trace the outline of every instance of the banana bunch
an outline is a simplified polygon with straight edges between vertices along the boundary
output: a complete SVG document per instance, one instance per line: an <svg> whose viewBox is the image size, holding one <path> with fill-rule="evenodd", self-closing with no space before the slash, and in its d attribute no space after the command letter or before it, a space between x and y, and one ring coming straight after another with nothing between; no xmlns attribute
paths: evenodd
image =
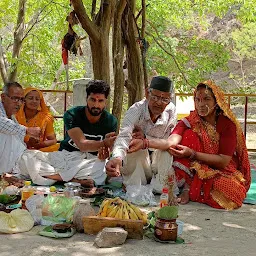
<svg viewBox="0 0 256 256"><path fill-rule="evenodd" d="M121 219L142 220L144 225L148 224L147 223L147 214L131 203L121 199L118 197L111 199L105 199L102 203L100 207L100 209L98 213L98 216L105 217L110 217L120 219Z"/></svg>

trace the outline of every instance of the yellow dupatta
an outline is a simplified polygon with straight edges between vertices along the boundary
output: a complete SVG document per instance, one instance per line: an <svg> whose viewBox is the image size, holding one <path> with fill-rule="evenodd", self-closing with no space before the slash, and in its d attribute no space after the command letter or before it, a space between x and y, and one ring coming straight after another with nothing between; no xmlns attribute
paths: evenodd
<svg viewBox="0 0 256 256"><path fill-rule="evenodd" d="M24 89L25 98L28 93L32 91L36 91L39 93L40 99L40 105L37 110L38 110L38 112L32 119L28 120L26 119L25 112L25 105L24 103L18 112L17 111L16 117L17 121L21 124L27 127L40 127L41 129L42 135L39 141L43 141L45 138L45 130L48 122L53 122L53 118L44 100L43 93L39 90L35 88L31 87ZM26 143L29 139L29 136L26 136L24 140Z"/></svg>

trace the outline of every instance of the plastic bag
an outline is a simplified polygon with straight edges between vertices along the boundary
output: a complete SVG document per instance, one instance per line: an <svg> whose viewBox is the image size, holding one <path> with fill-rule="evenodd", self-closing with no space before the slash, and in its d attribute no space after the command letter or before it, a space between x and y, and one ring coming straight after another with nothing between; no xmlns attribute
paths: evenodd
<svg viewBox="0 0 256 256"><path fill-rule="evenodd" d="M50 225L56 223L65 223L63 222L71 223L73 220L74 211L78 201L77 199L64 197L65 196L55 196L49 195L44 199L43 203L42 212L42 220L41 224L44 225ZM46 219L46 222L42 221Z"/></svg>
<svg viewBox="0 0 256 256"><path fill-rule="evenodd" d="M74 228L73 229L72 227L70 232L60 233L57 232L53 230L52 226L48 226L43 229L44 230L39 231L39 235L53 238L66 238L70 237L74 235L76 231Z"/></svg>
<svg viewBox="0 0 256 256"><path fill-rule="evenodd" d="M25 205L28 210L32 216L34 220L36 226L41 224L42 212L42 207L44 199L44 195L34 195L32 196L26 200Z"/></svg>
<svg viewBox="0 0 256 256"><path fill-rule="evenodd" d="M25 232L30 230L34 225L34 221L30 213L26 210L21 209L17 209L10 212L11 213L0 212L0 233L11 233L9 234L16 233Z"/></svg>
<svg viewBox="0 0 256 256"><path fill-rule="evenodd" d="M154 195L152 191L152 187L149 185L130 185L126 187L126 199L134 204L142 206L146 206L147 205L152 206L156 206L157 204Z"/></svg>

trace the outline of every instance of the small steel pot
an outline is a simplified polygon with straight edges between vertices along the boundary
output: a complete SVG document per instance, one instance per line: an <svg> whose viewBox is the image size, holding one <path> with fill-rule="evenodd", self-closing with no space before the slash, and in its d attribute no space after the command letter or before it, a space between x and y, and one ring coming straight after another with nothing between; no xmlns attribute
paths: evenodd
<svg viewBox="0 0 256 256"><path fill-rule="evenodd" d="M76 182L70 182L63 184L65 185L64 194L66 197L70 197L79 196L80 194L81 188L81 184Z"/></svg>

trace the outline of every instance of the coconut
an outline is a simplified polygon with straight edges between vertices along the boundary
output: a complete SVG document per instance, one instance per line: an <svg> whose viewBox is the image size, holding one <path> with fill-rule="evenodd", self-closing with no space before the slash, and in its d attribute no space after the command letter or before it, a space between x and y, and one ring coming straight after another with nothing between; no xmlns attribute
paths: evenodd
<svg viewBox="0 0 256 256"><path fill-rule="evenodd" d="M91 207L90 202L90 200L80 199L79 202L74 214L73 219L73 223L75 227L78 232L82 232L84 231L83 222L82 218L85 216L94 216L96 215L95 210Z"/></svg>

